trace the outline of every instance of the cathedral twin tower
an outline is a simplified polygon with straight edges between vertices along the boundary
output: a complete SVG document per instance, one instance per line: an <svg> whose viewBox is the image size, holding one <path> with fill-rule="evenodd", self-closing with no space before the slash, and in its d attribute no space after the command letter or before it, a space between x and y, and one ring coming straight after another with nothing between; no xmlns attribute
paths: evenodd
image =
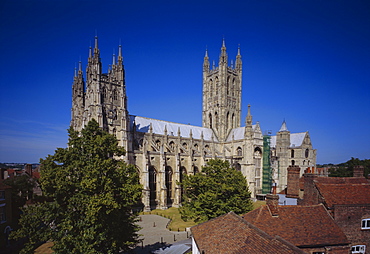
<svg viewBox="0 0 370 254"><path fill-rule="evenodd" d="M71 126L76 130L80 131L91 119L95 119L103 129L116 136L119 144L126 149L125 161L136 166L140 176L140 181L144 188L142 202L145 210L181 205L181 187L176 183L182 181L183 175L199 173L209 159L216 158L228 160L235 169L241 171L248 182L253 198L268 193L273 182L278 185L278 190L283 190L286 186L287 175L286 169L278 167L296 163L301 166L302 171L315 164L317 150L313 150L308 132L292 134L287 130L285 123L276 136L268 137L269 142L265 143L259 123L252 125L252 118L249 105L246 120L246 126L240 127L241 117L242 64L239 47L235 61L229 66L225 43L222 42L218 65L210 64L207 50L204 58L203 67L203 98L202 127L170 122L133 115L128 115L125 76L121 46L119 46L118 56L113 56L113 62L107 73L103 73L97 36L95 42L94 48L90 47L86 73L86 81L84 80L81 62L75 72L72 90L72 113ZM295 150L298 155L292 160L290 150Z"/></svg>

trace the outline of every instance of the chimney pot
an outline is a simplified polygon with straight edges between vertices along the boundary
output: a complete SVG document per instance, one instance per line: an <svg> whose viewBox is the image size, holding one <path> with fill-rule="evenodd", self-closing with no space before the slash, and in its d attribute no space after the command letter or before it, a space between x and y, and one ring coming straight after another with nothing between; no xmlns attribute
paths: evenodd
<svg viewBox="0 0 370 254"><path fill-rule="evenodd" d="M266 203L268 207L270 210L272 216L278 216L278 206L279 196L275 194L267 194L266 197Z"/></svg>

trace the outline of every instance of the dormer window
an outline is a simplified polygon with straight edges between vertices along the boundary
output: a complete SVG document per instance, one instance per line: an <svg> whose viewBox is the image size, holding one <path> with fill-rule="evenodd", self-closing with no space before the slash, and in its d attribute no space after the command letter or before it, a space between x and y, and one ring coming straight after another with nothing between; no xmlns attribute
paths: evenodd
<svg viewBox="0 0 370 254"><path fill-rule="evenodd" d="M370 218L366 218L368 219L363 219L361 223L361 229L370 229Z"/></svg>

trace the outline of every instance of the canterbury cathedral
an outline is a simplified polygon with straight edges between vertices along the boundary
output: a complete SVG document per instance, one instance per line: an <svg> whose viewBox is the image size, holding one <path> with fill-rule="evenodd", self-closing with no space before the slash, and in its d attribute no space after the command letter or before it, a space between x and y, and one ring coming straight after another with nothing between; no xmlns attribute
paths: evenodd
<svg viewBox="0 0 370 254"><path fill-rule="evenodd" d="M126 149L126 154L123 159L128 163L135 165L140 175L140 180L143 187L143 202L145 212L156 208L165 209L172 206L177 207L181 205L182 188L178 184L186 174L195 174L202 171L202 167L211 159L218 158L229 161L233 168L242 172L248 182L252 197L256 199L263 198L266 193L270 193L272 185L276 186L278 192L286 190L287 181L287 168L291 165L299 166L301 175L306 172L315 173L316 151L312 146L311 140L308 132L290 133L284 120L277 134L265 133L261 130L259 122L253 123L250 104L248 105L245 126L241 126L242 58L239 47L235 58L229 62L224 39L222 43L218 63L211 66L207 50L203 62L203 89L202 126L195 126L133 115L128 111L124 66L121 46L119 46L117 56L113 55L113 62L106 73L103 73L97 36L94 47L90 47L88 60L85 74L83 73L81 61L75 72L72 90L72 113L71 126L79 132L91 119L95 119L103 129L116 136L120 145Z"/></svg>

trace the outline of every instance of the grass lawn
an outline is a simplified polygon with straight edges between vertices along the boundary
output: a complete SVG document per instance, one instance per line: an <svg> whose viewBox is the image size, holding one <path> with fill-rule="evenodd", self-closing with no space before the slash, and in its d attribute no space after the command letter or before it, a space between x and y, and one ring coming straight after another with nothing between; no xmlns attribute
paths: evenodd
<svg viewBox="0 0 370 254"><path fill-rule="evenodd" d="M168 229L172 231L185 231L187 227L191 227L197 224L193 221L188 221L186 222L181 219L181 216L179 212L179 208L172 207L166 210L157 209L150 212L140 213L143 214L154 214L167 218L171 219L171 221L169 225L168 224ZM258 209L261 205L265 205L267 203L264 201L257 201L253 203L253 209Z"/></svg>
<svg viewBox="0 0 370 254"><path fill-rule="evenodd" d="M168 229L172 231L185 231L187 227L191 227L197 224L193 221L188 221L186 222L181 219L181 216L179 212L179 208L171 207L171 208L164 210L157 209L150 212L140 213L143 214L154 214L167 218L171 219L171 221L169 225L168 224Z"/></svg>
<svg viewBox="0 0 370 254"><path fill-rule="evenodd" d="M257 201L253 203L253 210L258 208L263 205L266 205L266 201Z"/></svg>

